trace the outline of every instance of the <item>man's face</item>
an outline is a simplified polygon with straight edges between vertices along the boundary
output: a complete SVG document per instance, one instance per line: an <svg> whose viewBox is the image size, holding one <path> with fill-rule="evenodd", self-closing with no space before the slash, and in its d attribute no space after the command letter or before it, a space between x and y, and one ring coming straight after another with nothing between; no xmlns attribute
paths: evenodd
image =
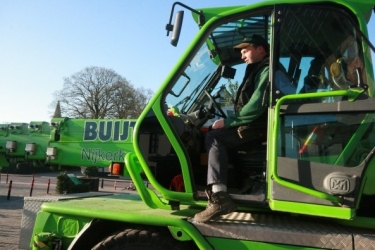
<svg viewBox="0 0 375 250"><path fill-rule="evenodd" d="M250 64L258 62L262 60L263 58L263 47L261 46L249 45L241 50L241 59L244 60L245 63Z"/></svg>

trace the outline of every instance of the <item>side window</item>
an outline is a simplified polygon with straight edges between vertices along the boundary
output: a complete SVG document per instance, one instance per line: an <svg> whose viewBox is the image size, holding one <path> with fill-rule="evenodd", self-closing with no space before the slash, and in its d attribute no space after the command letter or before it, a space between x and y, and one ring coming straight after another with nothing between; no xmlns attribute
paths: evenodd
<svg viewBox="0 0 375 250"><path fill-rule="evenodd" d="M279 156L313 162L329 164L347 167L353 167L359 165L372 150L374 122L374 113L369 113L358 112L354 113L348 113L304 115L286 115L282 117L279 138Z"/></svg>
<svg viewBox="0 0 375 250"><path fill-rule="evenodd" d="M358 81L357 68L364 74L363 56L360 41L356 36L355 28L352 23L352 19L343 12L338 12L333 5L324 7L318 6L302 5L284 10L279 29L277 46L278 55L273 95L277 101L277 91L283 95L309 93L315 93L347 89L351 86L356 85ZM341 101L341 97L312 98L306 99L298 99L294 102L288 103L292 109L302 104L314 102L320 104L307 104L304 109L310 111L286 112L281 115L278 151L278 156L306 161L313 163L331 164L336 166L353 167L360 164L372 149L370 141L374 140L373 136L369 137L374 125L374 114L361 112L342 112L323 110L334 102ZM361 78L366 82L366 77Z"/></svg>
<svg viewBox="0 0 375 250"><path fill-rule="evenodd" d="M320 8L313 6L300 6L298 7L293 7L287 10L282 20L279 36L279 61L275 76L275 90L280 92L284 95L288 94L309 93L346 89L350 86L356 84L357 80L356 69L361 68L364 73L360 48L359 39L356 39L355 31L350 18L332 9ZM332 102L340 100L338 99L328 98L320 101L325 102Z"/></svg>

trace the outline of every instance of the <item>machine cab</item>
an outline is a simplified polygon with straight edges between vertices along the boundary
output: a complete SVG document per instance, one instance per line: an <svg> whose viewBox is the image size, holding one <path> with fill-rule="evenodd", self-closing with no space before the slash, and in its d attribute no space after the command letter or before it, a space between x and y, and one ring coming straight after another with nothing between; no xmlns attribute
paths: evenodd
<svg viewBox="0 0 375 250"><path fill-rule="evenodd" d="M200 204L206 199L205 192L207 173L207 153L203 143L214 119L224 118L234 113L233 104L237 90L242 83L246 68L239 52L232 49L245 38L257 34L263 36L270 45L270 66L269 84L263 98L267 103L268 122L266 136L229 152L228 181L227 186L232 197L242 209L259 208L348 219L353 218L357 210L366 212L366 205L361 204L361 197L375 197L375 160L373 156L375 144L374 120L375 102L373 98L374 82L369 48L364 37L367 32L365 24L371 13L363 11L362 15L355 16L344 6L327 2L318 4L280 5L265 4L228 9L224 19L217 15L223 9L204 9L193 13L201 29L187 52L175 68L176 72L170 75L141 115L136 125L136 153L144 175L163 199L173 204Z"/></svg>

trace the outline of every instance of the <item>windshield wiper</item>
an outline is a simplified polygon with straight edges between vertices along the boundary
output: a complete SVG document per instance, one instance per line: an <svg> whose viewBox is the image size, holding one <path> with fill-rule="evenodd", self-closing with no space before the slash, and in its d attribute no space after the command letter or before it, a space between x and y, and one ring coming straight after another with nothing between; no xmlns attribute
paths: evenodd
<svg viewBox="0 0 375 250"><path fill-rule="evenodd" d="M206 81L210 75L210 72L192 92L190 95L185 97L179 104L180 104L184 102L184 104L181 109L182 114L183 113L185 112L185 108L191 105L188 105L190 100L195 100L195 97L199 91L202 86L203 88L204 84L202 83L206 82Z"/></svg>

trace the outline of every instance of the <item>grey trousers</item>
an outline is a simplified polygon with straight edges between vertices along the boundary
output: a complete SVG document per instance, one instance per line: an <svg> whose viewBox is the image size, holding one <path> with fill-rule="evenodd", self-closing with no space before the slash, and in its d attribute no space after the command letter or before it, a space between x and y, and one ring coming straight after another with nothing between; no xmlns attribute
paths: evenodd
<svg viewBox="0 0 375 250"><path fill-rule="evenodd" d="M230 128L228 129L219 129L210 131L206 136L205 141L205 145L208 156L208 164L207 185L218 183L227 185L228 173L228 150L234 149L239 147L243 144L247 142L251 141L260 136L259 132L253 131L249 131L253 135L244 136L240 138L237 132L237 128Z"/></svg>

